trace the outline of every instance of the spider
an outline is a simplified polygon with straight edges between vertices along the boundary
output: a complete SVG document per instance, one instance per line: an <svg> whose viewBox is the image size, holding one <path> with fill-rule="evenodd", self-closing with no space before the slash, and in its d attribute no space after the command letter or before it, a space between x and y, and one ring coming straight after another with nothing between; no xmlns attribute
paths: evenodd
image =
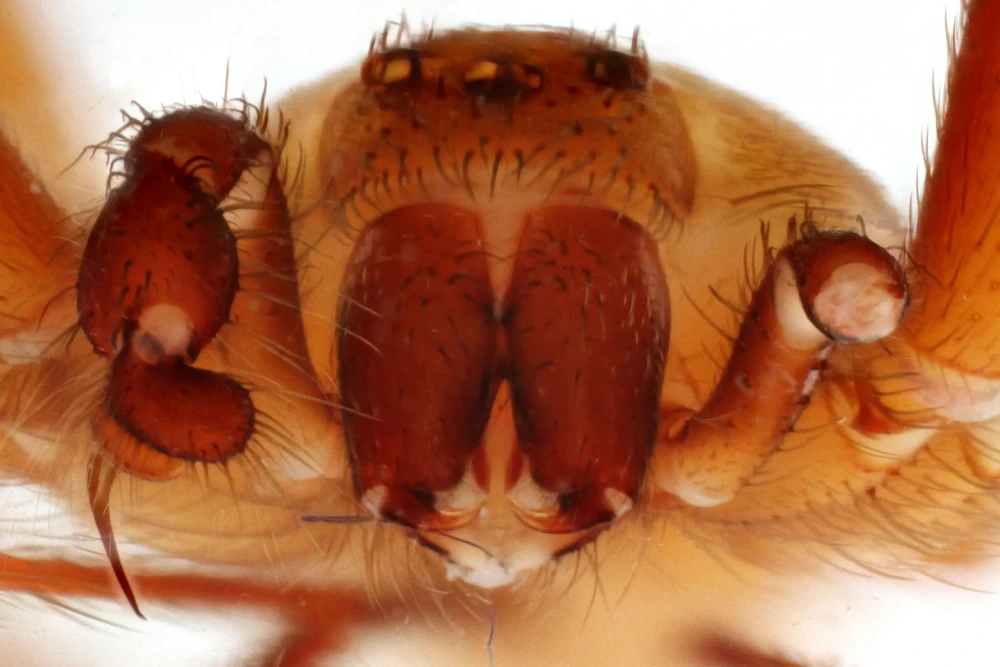
<svg viewBox="0 0 1000 667"><path fill-rule="evenodd" d="M997 66L984 46L958 68L941 151L919 208L922 226L914 238L871 180L795 126L683 69L652 65L632 34L533 29L426 33L393 25L378 37L361 67L273 105L224 95L216 104L134 110L123 128L97 147L111 159L107 198L66 219L8 149L5 207L38 222L33 228L9 222L4 343L4 467L13 481L6 502L28 504L11 534L48 538L44 552L13 542L4 561L4 586L13 591L10 624L19 623L32 598L99 624L108 608L131 605L154 624L226 613L246 626L228 655L201 648L198 662L470 664L491 662L665 664L748 660L762 642L809 665L830 657L781 644L783 603L823 588L807 576L824 565L879 576L951 576L989 552L993 485L989 246L989 182L965 156L990 155L989 136L962 136L966 121L990 117L985 82ZM968 43L990 45L995 2L973 4ZM42 488L74 518L69 539L36 499ZM966 193L962 215L943 213L955 192ZM707 557L724 561L726 574L697 564ZM105 646L100 659L123 658Z"/></svg>

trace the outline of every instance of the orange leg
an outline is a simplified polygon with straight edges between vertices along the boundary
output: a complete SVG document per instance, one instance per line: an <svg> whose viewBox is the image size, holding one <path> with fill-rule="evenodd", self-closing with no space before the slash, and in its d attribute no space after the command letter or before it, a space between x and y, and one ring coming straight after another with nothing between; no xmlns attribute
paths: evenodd
<svg viewBox="0 0 1000 667"><path fill-rule="evenodd" d="M1000 200L997 184L1000 167L1000 137L996 131L1000 94L1000 1L979 0L970 3L959 49L951 64L946 109L938 131L938 145L921 203L909 274L915 292L914 307L901 325L899 339L891 345L895 360L880 359L871 382L886 412L897 422L935 425L951 420L968 423L987 422L1000 416Z"/></svg>
<svg viewBox="0 0 1000 667"><path fill-rule="evenodd" d="M995 0L976 0L970 3L960 49L951 65L946 111L942 121L935 157L922 200L915 240L912 246L913 279L919 282L920 298L904 323L911 345L925 359L967 374L993 378L1000 377L1000 252L1000 189L997 185L1000 168L1000 134L995 130L1000 106L1000 3Z"/></svg>

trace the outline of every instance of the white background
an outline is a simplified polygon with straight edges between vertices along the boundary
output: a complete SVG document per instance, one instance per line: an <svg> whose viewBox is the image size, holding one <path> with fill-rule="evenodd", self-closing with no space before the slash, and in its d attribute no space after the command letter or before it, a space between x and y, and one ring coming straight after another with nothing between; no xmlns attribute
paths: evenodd
<svg viewBox="0 0 1000 667"><path fill-rule="evenodd" d="M65 154L101 137L118 121L117 109L134 99L147 105L221 95L227 60L231 67L231 88L255 96L266 76L272 92L279 93L330 70L354 63L366 52L371 34L405 12L414 27L433 20L440 28L465 23L540 23L603 30L615 23L623 35L639 25L653 58L678 62L765 100L807 125L877 175L891 189L897 201L906 202L918 175L920 134L933 122L931 73L943 79L945 56L945 16L955 17L959 0L579 0L469 2L465 1L305 0L278 1L188 0L118 2L114 0L2 0L14 8L12 21L24 32L46 74L46 110L32 103L15 121L25 142L48 141L55 130L66 136ZM0 55L17 60L24 54L12 53L0 42Z"/></svg>

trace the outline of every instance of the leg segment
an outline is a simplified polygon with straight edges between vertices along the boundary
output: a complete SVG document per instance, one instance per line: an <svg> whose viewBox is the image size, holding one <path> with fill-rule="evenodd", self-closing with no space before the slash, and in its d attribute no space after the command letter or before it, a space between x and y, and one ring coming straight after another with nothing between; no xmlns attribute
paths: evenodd
<svg viewBox="0 0 1000 667"><path fill-rule="evenodd" d="M909 277L917 298L890 347L892 356L877 355L872 364L871 388L892 421L916 426L941 425L949 421L980 422L1000 417L1000 223L1000 190L997 186L1000 163L1000 139L995 128L1000 102L1000 1L981 0L970 3L961 36L961 47L951 62L946 112L938 129L938 146L922 200Z"/></svg>
<svg viewBox="0 0 1000 667"><path fill-rule="evenodd" d="M667 433L661 440L654 464L657 485L691 505L708 507L729 502L774 451L795 424L818 379L823 362L837 343L871 342L892 333L907 304L907 291L900 266L887 252L866 238L852 233L808 231L805 237L782 250L771 262L749 306L726 369L708 402L674 434Z"/></svg>

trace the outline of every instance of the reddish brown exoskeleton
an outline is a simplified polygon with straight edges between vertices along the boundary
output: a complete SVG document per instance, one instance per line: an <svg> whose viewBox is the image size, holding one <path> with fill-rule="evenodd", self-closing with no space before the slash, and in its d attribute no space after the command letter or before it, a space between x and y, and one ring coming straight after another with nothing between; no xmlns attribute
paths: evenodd
<svg viewBox="0 0 1000 667"><path fill-rule="evenodd" d="M366 630L391 633L413 610L439 606L458 633L481 629L487 610L517 643L497 645L506 661L552 661L534 624L528 611L560 609L600 588L574 581L581 562L622 586L628 612L607 611L604 626L573 638L561 660L670 661L656 635L673 617L641 563L669 564L678 552L644 544L669 527L707 545L790 570L830 558L887 574L920 569L926 562L986 552L994 522L995 302L992 161L1000 2L973 2L953 69L937 154L912 238L875 184L808 134L747 100L680 69L650 64L640 44L565 30L471 30L377 39L358 74L340 82L288 125L265 105L237 102L140 114L101 146L114 158L107 199L85 228L75 229L32 177L11 144L2 145L2 305L4 467L25 484L44 486L97 528L105 560L5 557L4 586L48 596L116 596L120 588L138 614L146 603L252 605L279 612L289 631L258 651L282 665L351 658ZM157 550L119 555L118 542ZM301 145L308 169L301 171L291 145Z"/></svg>

